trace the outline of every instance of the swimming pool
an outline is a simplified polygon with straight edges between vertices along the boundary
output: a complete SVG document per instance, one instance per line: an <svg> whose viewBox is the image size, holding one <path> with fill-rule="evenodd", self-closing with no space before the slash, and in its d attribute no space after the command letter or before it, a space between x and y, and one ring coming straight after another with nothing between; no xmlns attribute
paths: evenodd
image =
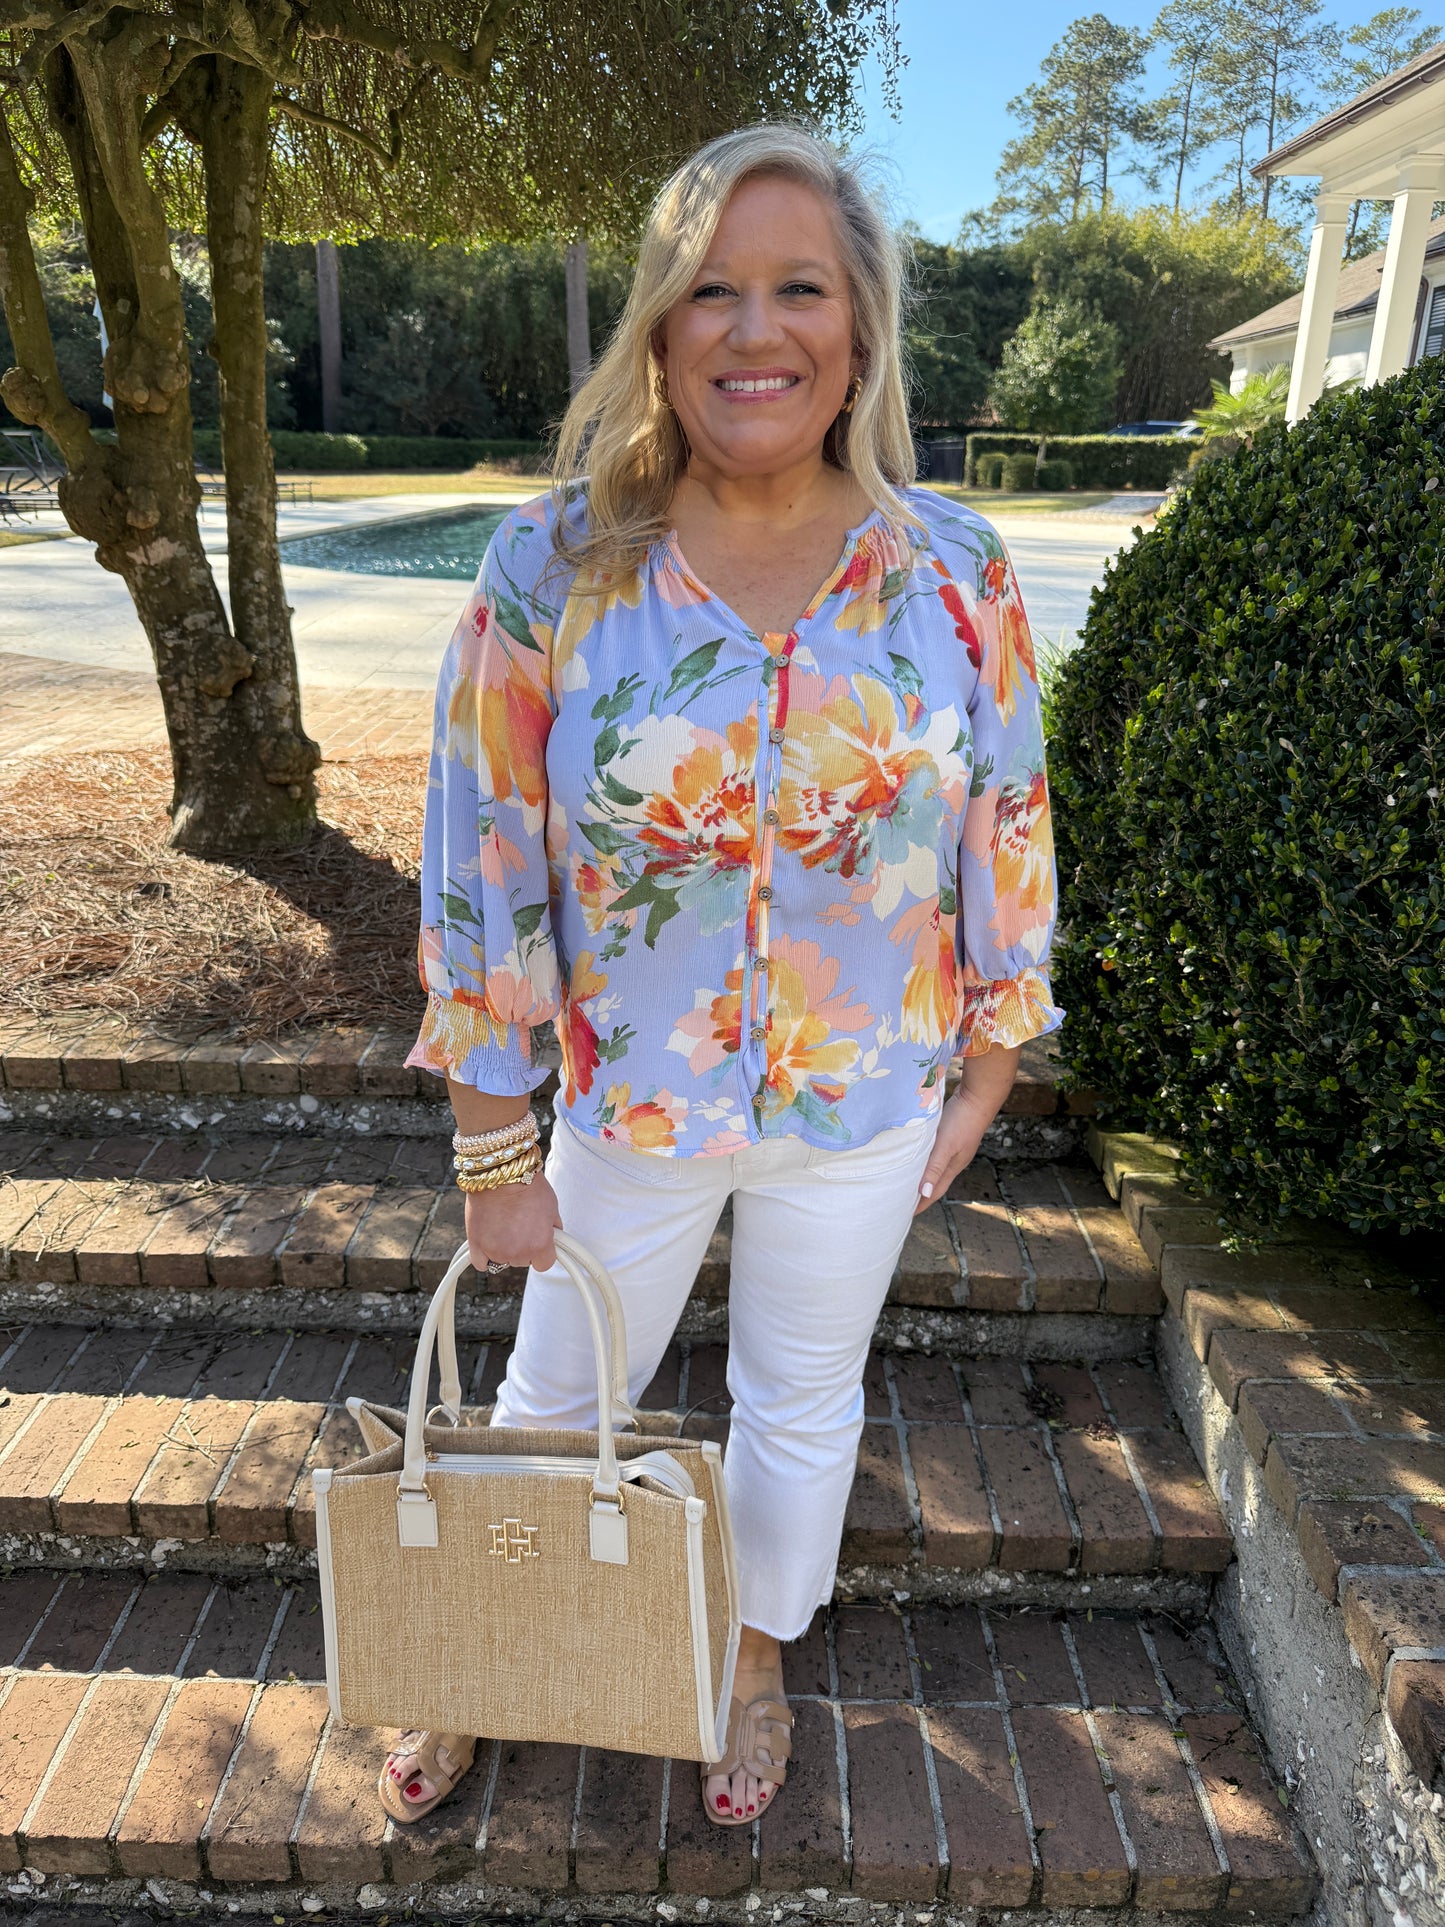
<svg viewBox="0 0 1445 1927"><path fill-rule="evenodd" d="M282 544L282 559L285 564L367 574L470 582L476 574L491 535L507 513L507 509L476 506L289 539Z"/></svg>

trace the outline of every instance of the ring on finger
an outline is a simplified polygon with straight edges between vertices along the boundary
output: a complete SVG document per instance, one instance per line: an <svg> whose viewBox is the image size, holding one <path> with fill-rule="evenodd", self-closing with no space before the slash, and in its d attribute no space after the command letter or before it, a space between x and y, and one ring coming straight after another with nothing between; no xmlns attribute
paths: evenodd
<svg viewBox="0 0 1445 1927"><path fill-rule="evenodd" d="M490 1274L498 1274L503 1272L509 1268L505 1263L494 1260L489 1260L486 1265L486 1271Z"/></svg>

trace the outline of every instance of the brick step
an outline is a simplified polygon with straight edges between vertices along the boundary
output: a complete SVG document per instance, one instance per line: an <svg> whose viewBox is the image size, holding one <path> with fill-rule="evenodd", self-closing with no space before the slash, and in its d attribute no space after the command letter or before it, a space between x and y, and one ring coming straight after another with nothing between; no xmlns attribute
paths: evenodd
<svg viewBox="0 0 1445 1927"><path fill-rule="evenodd" d="M424 1823L399 1829L384 1818L373 1789L389 1734L331 1723L322 1686L315 1588L161 1575L144 1581L31 1574L0 1581L0 1651L16 1656L0 1675L0 1859L17 1899L43 1879L47 1897L65 1902L308 1911L419 1905L476 1916L577 1898L581 1910L642 1919L705 1898L716 1919L750 1918L761 1897L797 1896L793 1910L828 1918L837 1899L1041 1910L1108 1907L1279 1920L1307 1910L1317 1884L1208 1627L1157 1615L842 1606L822 1613L784 1658L797 1721L787 1791L753 1829L719 1832L700 1815L694 1765L567 1747L485 1742L457 1794Z"/></svg>
<svg viewBox="0 0 1445 1927"><path fill-rule="evenodd" d="M434 1290L463 1234L462 1196L450 1181L448 1137L106 1136L83 1138L0 1131L0 1317L71 1310L112 1320L417 1327L416 1294ZM1011 1165L979 1160L913 1225L889 1296L892 1311L947 1314L937 1325L972 1349L1002 1349L1011 1341L994 1327L1026 1313L1039 1329L1011 1340L1021 1348L1132 1352L1163 1303L1156 1273L1097 1174L1088 1164ZM475 1331L513 1327L523 1273L470 1278L463 1314ZM730 1221L725 1215L700 1272L694 1295L694 1317L720 1319L727 1289Z"/></svg>
<svg viewBox="0 0 1445 1927"><path fill-rule="evenodd" d="M360 1456L358 1431L340 1401L352 1394L391 1404L404 1400L413 1345L401 1336L298 1333L227 1334L38 1326L17 1333L0 1372L0 1559L22 1565L135 1567L157 1562L199 1570L308 1570L315 1559L310 1469ZM866 1597L901 1590L935 1597L1026 1588L1032 1598L1110 1593L1114 1603L1199 1604L1232 1552L1216 1506L1148 1362L1119 1360L1088 1365L874 1353L866 1382L866 1417L842 1549L839 1588ZM642 1400L650 1430L727 1435L726 1347L674 1345ZM461 1343L468 1402L484 1407L505 1369L508 1342Z"/></svg>
<svg viewBox="0 0 1445 1927"><path fill-rule="evenodd" d="M360 1100L382 1105L409 1100L435 1105L446 1103L442 1078L404 1066L417 1032L392 1026L315 1026L281 1038L242 1042L217 1033L158 1028L114 1013L82 1011L42 1017L16 1015L0 1019L0 1088L19 1100L31 1094L71 1093L124 1099L191 1098L216 1109L216 1102L248 1098L295 1100L302 1119ZM1088 1117L1095 1109L1092 1094L1058 1090L1054 1039L1039 1039L1024 1047L1015 1084L1001 1114L1007 1118ZM549 1026L541 1031L539 1061L557 1065L561 1059ZM538 1095L549 1099L555 1090L555 1073Z"/></svg>

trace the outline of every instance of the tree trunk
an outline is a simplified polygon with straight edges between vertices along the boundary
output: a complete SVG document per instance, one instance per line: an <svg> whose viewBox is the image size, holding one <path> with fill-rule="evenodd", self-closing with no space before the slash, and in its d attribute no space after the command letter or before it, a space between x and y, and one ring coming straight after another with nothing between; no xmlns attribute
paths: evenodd
<svg viewBox="0 0 1445 1927"><path fill-rule="evenodd" d="M570 394L575 394L590 371L591 354L587 280L588 246L585 236L579 236L567 245L565 252L566 326Z"/></svg>
<svg viewBox="0 0 1445 1927"><path fill-rule="evenodd" d="M1035 472L1035 487L1041 486L1041 472L1046 456L1047 434L1040 434L1039 445L1036 455Z"/></svg>
<svg viewBox="0 0 1445 1927"><path fill-rule="evenodd" d="M340 385L341 337L338 260L334 241L322 238L316 245L317 294L322 420L323 431L330 434L341 432L341 389Z"/></svg>
<svg viewBox="0 0 1445 1927"><path fill-rule="evenodd" d="M302 728L300 691L277 540L274 462L267 425L263 202L272 82L264 72L219 58L210 65L208 98L201 110L201 149L205 175L214 321L213 353L219 366L222 449L227 495L228 572L233 630L252 661L251 673L232 699L247 716L279 836L290 842L304 837L316 814L312 773L321 760L319 748Z"/></svg>
<svg viewBox="0 0 1445 1927"><path fill-rule="evenodd" d="M291 845L308 837L315 812L310 783L287 776L267 780L265 740L278 734L276 722L261 718L270 684L250 688L256 661L231 631L199 533L183 306L163 208L146 175L139 140L138 89L119 38L99 47L87 42L53 54L45 67L51 110L70 159L88 251L109 336L103 383L112 397L117 446L103 448L76 435L75 412L51 391L43 355L32 342L15 339L21 367L5 377L5 398L14 411L54 435L71 469L58 491L69 526L95 544L98 562L124 579L152 649L172 757L171 842L198 855ZM17 282L13 247L0 260L8 305Z"/></svg>

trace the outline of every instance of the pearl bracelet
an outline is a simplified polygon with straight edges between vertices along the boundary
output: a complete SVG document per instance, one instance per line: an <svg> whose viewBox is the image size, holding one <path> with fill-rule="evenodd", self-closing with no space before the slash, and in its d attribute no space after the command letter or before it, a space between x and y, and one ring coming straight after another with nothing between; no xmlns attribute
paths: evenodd
<svg viewBox="0 0 1445 1927"><path fill-rule="evenodd" d="M487 1133L464 1135L459 1131L454 1133L452 1145L455 1152L466 1154L483 1153L528 1141L535 1142L538 1137L538 1125L534 1114L529 1110L523 1117L506 1126Z"/></svg>

